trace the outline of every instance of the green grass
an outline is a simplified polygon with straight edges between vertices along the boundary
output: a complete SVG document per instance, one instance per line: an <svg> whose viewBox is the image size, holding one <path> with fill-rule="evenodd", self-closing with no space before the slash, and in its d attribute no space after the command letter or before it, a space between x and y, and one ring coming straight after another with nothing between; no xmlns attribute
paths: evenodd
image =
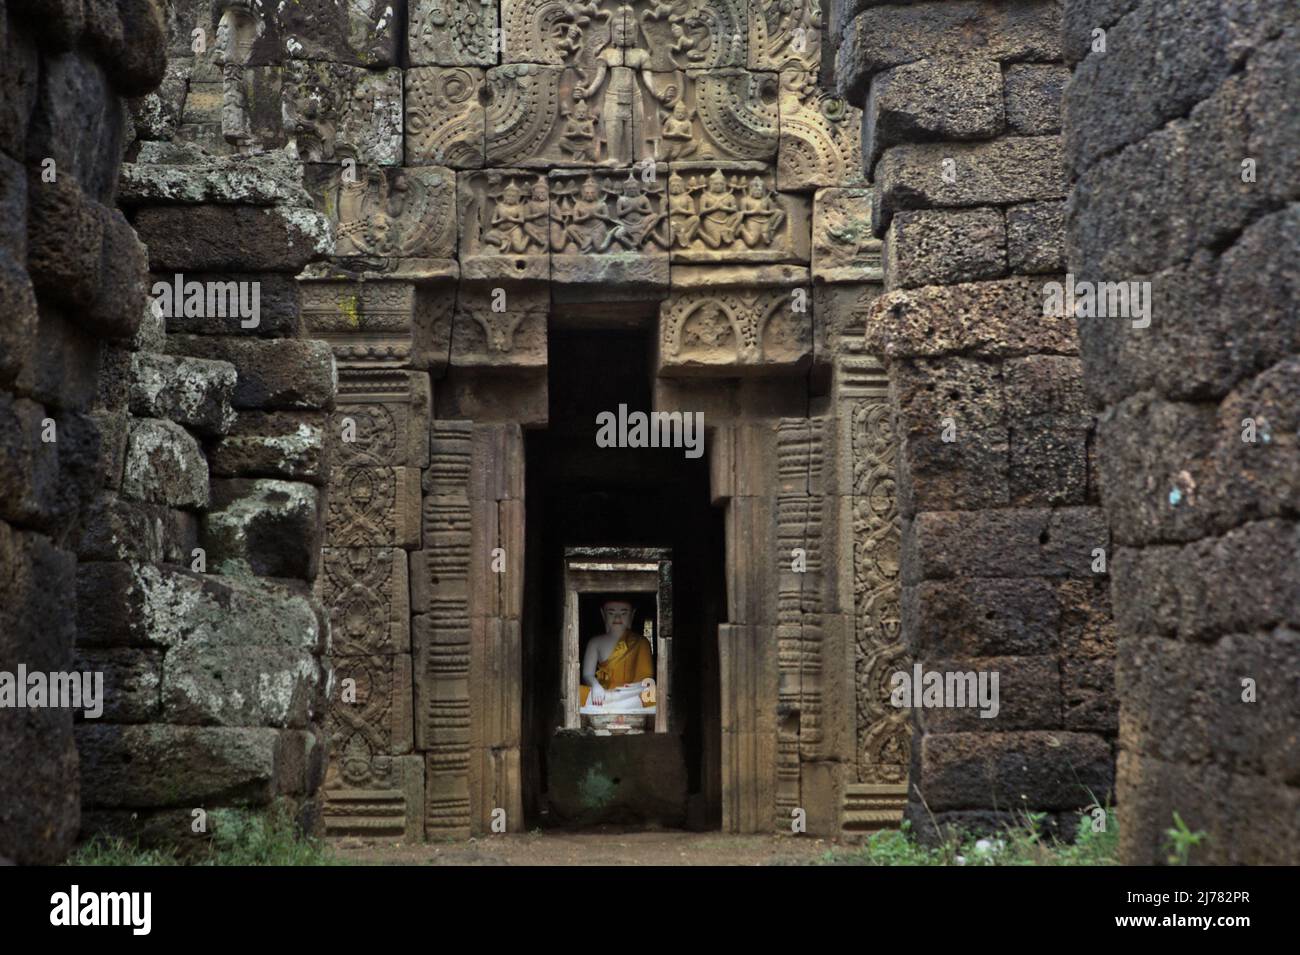
<svg viewBox="0 0 1300 955"><path fill-rule="evenodd" d="M67 860L68 865L129 866L176 865L255 866L311 866L340 864L333 851L324 840L303 834L286 807L279 805L263 811L224 809L212 810L208 815L212 836L198 849L184 852L179 848L143 848L139 844L116 837L97 835L77 849Z"/></svg>
<svg viewBox="0 0 1300 955"><path fill-rule="evenodd" d="M1026 813L1019 825L1007 828L1000 835L979 837L953 834L940 844L929 846L918 843L906 820L899 829L873 833L861 846L831 849L816 863L826 865L903 866L988 865L1090 866L1117 865L1118 829L1114 810L1106 809L1104 826L1096 826L1091 815L1081 815L1073 843L1063 841L1042 832L1043 814Z"/></svg>

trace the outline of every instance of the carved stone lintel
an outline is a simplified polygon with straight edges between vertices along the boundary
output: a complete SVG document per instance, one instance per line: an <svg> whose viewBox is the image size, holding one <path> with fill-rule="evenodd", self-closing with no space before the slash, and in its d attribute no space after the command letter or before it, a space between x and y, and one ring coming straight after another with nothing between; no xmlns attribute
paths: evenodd
<svg viewBox="0 0 1300 955"><path fill-rule="evenodd" d="M514 280L547 280L550 276L550 251L553 230L550 188L545 174L517 169L479 171L459 175L457 202L461 231L460 252L461 274L464 279L494 282Z"/></svg>
<svg viewBox="0 0 1300 955"><path fill-rule="evenodd" d="M812 291L804 287L764 289L740 286L710 290L675 292L660 306L659 375L720 375L730 377L747 374L801 373L812 359Z"/></svg>

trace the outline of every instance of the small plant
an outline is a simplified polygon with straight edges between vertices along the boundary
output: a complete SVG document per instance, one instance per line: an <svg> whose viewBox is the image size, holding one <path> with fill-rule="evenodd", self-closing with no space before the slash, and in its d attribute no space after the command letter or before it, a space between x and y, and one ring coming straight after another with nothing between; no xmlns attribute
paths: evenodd
<svg viewBox="0 0 1300 955"><path fill-rule="evenodd" d="M965 866L998 865L1085 866L1117 864L1118 828L1114 811L1106 807L1104 821L1096 825L1091 814L1084 815L1080 820L1073 843L1067 843L1044 831L1047 818L1045 813L1024 813L1020 824L1006 827L1001 834L976 836L943 828L943 837L937 845L927 847L916 840L909 821L904 820L898 829L874 832L858 847L829 850L820 857L818 864L832 865L899 866Z"/></svg>
<svg viewBox="0 0 1300 955"><path fill-rule="evenodd" d="M1191 850L1202 843L1208 835L1202 830L1192 831L1186 824L1177 811L1173 812L1174 826L1165 831L1168 852L1167 861L1170 865L1187 866Z"/></svg>
<svg viewBox="0 0 1300 955"><path fill-rule="evenodd" d="M79 866L149 866L180 865L181 861L174 849L143 849L134 841L130 842L120 837L97 834L72 853L64 864Z"/></svg>
<svg viewBox="0 0 1300 955"><path fill-rule="evenodd" d="M70 865L242 865L305 866L334 864L336 860L332 850L322 840L302 833L287 805L280 803L264 810L213 809L209 817L212 824L211 839L193 853L183 856L177 848L142 848L137 841L97 835L77 849L66 862Z"/></svg>

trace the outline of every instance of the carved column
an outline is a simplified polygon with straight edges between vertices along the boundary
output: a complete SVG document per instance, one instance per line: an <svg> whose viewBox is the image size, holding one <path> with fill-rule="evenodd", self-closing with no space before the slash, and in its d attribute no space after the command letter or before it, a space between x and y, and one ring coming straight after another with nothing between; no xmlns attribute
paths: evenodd
<svg viewBox="0 0 1300 955"><path fill-rule="evenodd" d="M470 619L471 625L470 682L472 701L469 778L472 801L471 828L476 832L491 832L493 821L504 822L507 831L523 831L520 755L522 684L521 612L524 580L524 454L522 429L516 424L475 425L472 432L470 504L473 533L470 554Z"/></svg>
<svg viewBox="0 0 1300 955"><path fill-rule="evenodd" d="M425 757L426 801L425 827L427 838L459 838L469 835L471 818L469 780L470 742L470 626L471 507L469 498L472 426L464 421L436 421L431 429L430 466L423 479L423 548L415 564L415 597L413 628L416 656L416 745Z"/></svg>
<svg viewBox="0 0 1300 955"><path fill-rule="evenodd" d="M775 429L769 422L727 424L716 429L710 455L712 502L725 506L726 563L729 623L719 626L719 652L723 830L733 832L770 832L776 798L777 666L772 619L774 603L770 586L772 506L766 464L774 453Z"/></svg>
<svg viewBox="0 0 1300 955"><path fill-rule="evenodd" d="M420 471L428 463L429 377L408 367L415 289L409 282L389 281L303 281L303 318L310 335L330 342L338 368L339 396L328 426L331 466L323 570L317 585L331 618L334 688L330 708L330 754L323 813L327 833L423 838L423 771L414 750L408 551L419 547Z"/></svg>

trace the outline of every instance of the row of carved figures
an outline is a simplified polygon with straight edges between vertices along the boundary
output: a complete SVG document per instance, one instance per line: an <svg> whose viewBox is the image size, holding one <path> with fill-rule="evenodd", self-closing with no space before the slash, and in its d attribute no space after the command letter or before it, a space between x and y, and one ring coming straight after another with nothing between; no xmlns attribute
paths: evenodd
<svg viewBox="0 0 1300 955"><path fill-rule="evenodd" d="M577 188L556 188L554 202L546 178L538 176L525 198L523 189L511 180L491 199L491 212L483 232L483 241L502 254L526 254L546 251L592 253L693 247L720 250L740 246L752 249L769 247L781 234L788 215L780 200L760 176L728 178L720 169L707 176L685 178L673 172L668 181L667 211L657 210L649 195L663 191L653 183L644 184L633 175L618 183L587 176Z"/></svg>

